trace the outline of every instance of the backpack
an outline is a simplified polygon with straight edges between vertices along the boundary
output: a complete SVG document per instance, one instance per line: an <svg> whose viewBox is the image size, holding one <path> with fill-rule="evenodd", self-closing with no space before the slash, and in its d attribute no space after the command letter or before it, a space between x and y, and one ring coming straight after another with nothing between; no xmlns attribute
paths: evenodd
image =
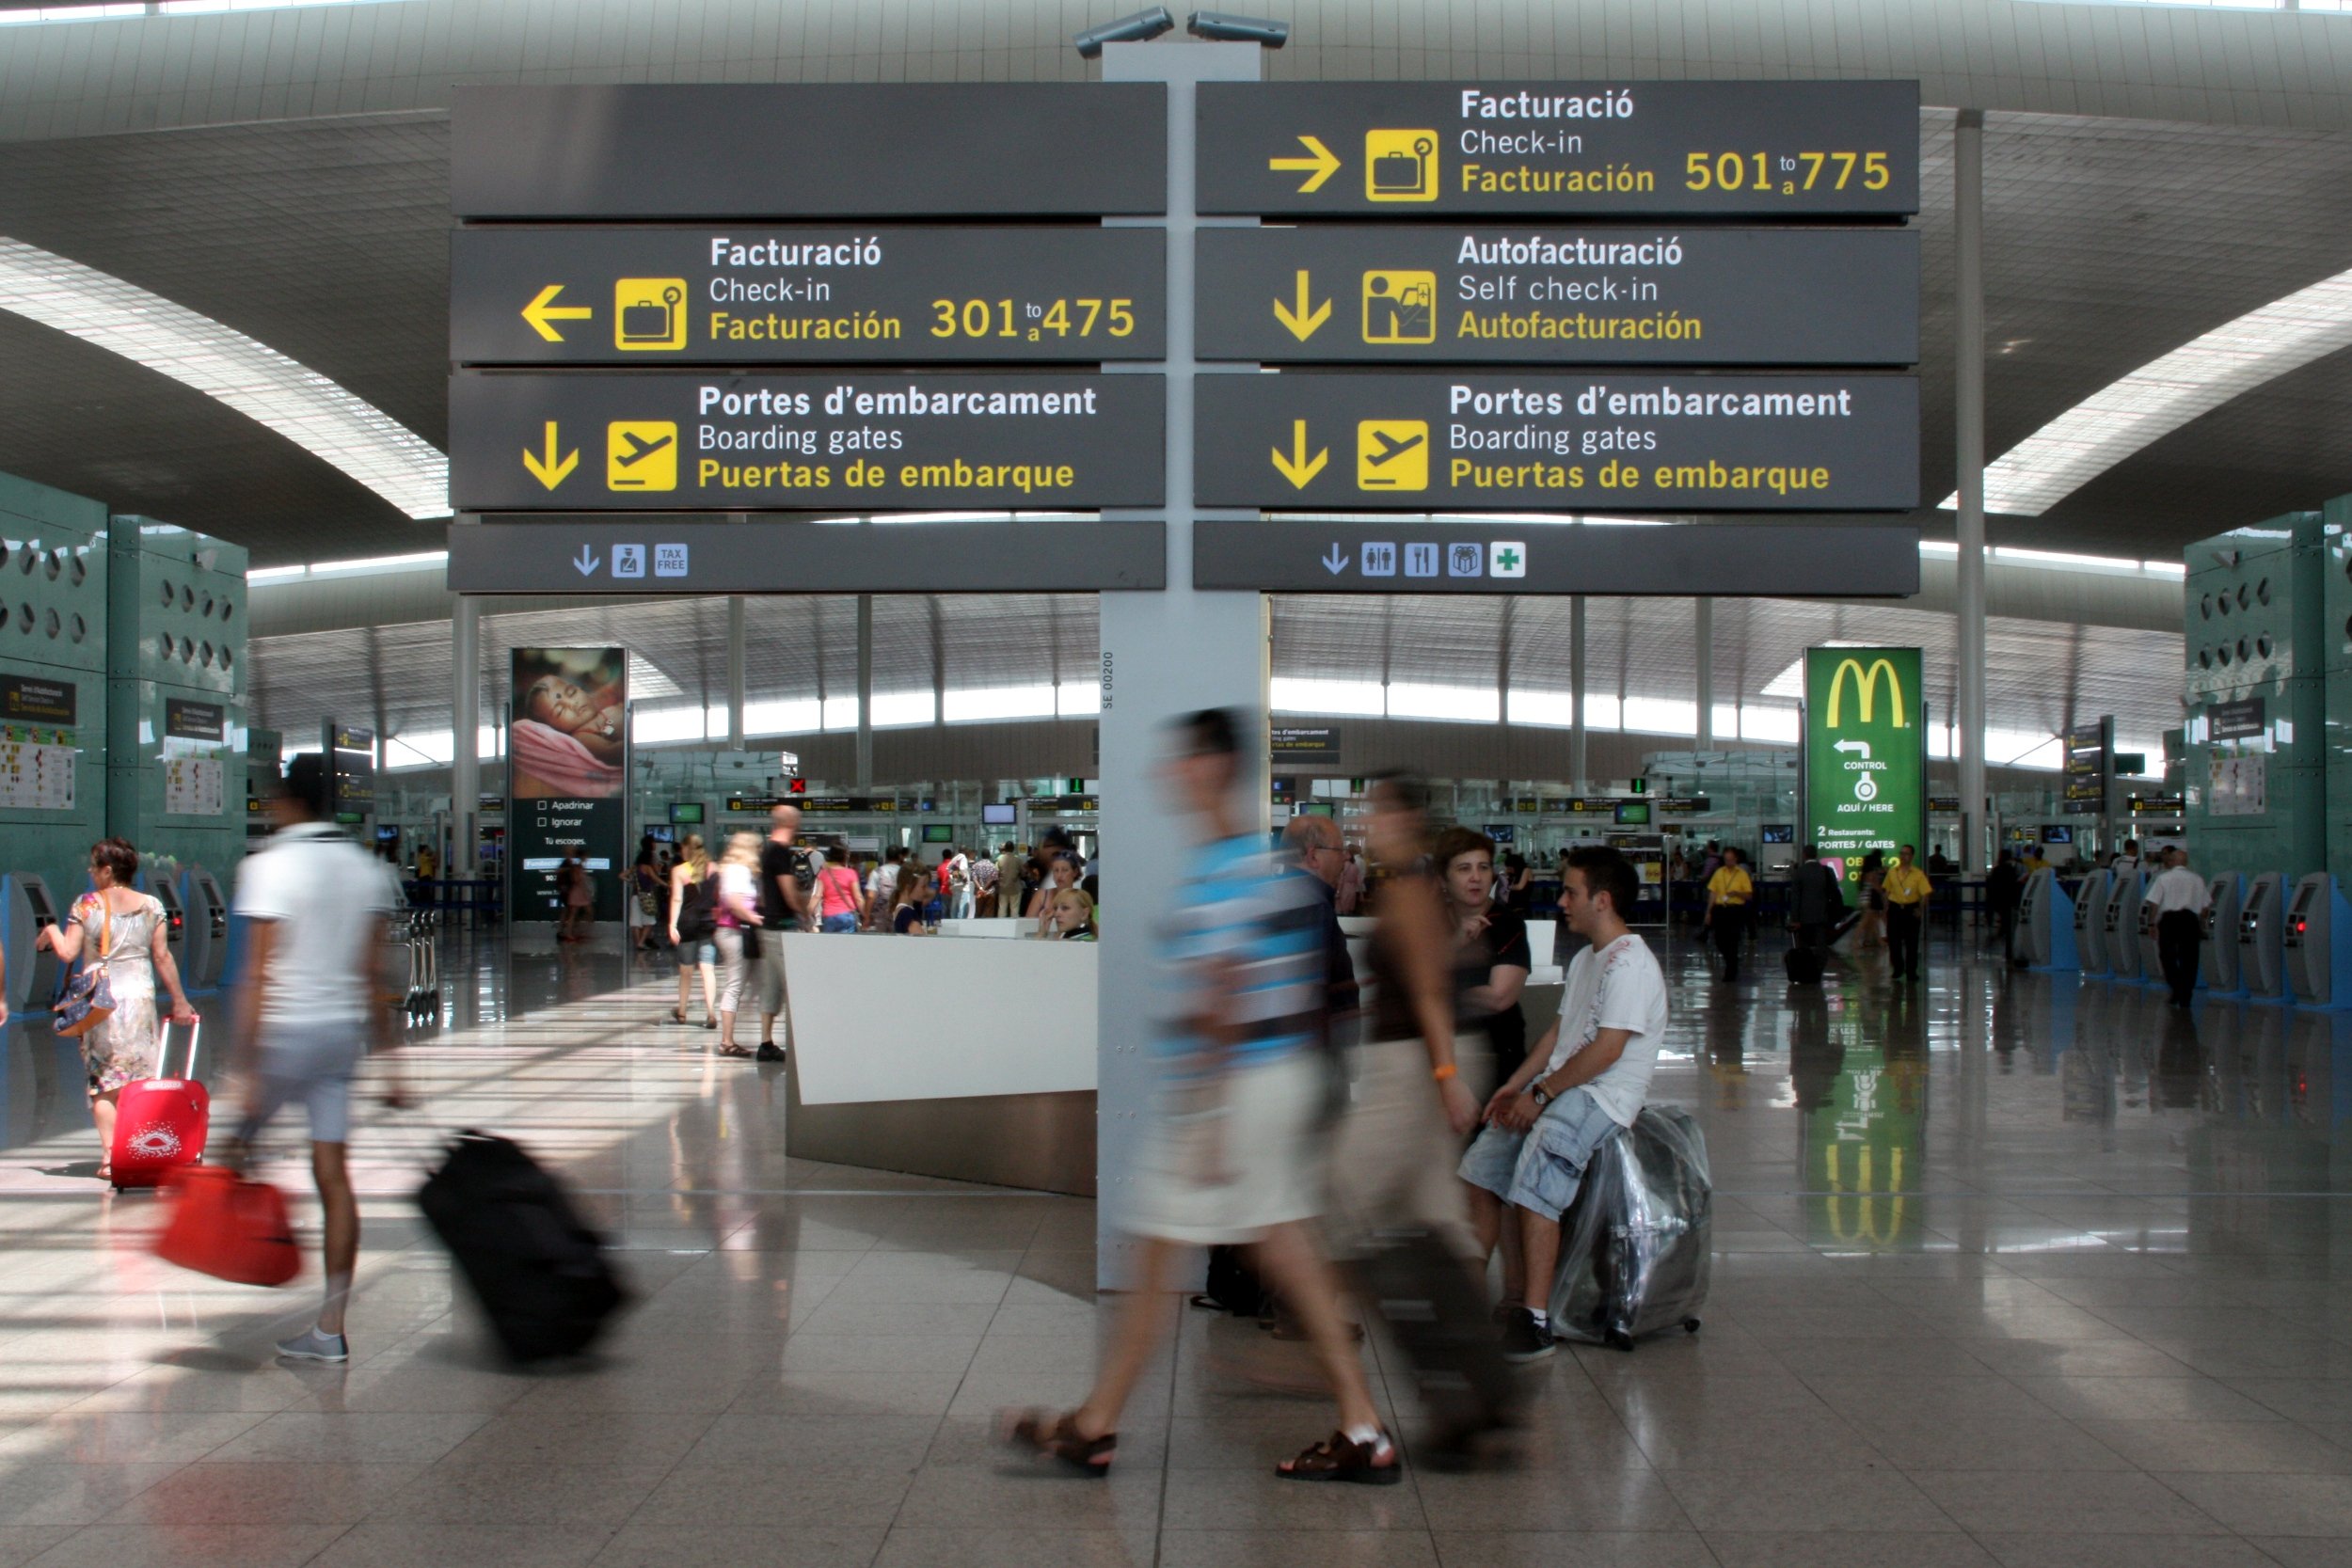
<svg viewBox="0 0 2352 1568"><path fill-rule="evenodd" d="M689 880L679 901L676 925L681 942L707 942L713 938L716 928L716 869L701 880Z"/></svg>

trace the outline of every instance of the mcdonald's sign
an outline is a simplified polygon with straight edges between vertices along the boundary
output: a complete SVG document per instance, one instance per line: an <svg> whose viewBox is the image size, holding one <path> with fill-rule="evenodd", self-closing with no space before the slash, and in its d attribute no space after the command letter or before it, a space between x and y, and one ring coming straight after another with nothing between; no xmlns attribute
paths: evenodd
<svg viewBox="0 0 2352 1568"><path fill-rule="evenodd" d="M1891 859L1899 844L1921 844L1927 825L1926 774L1922 655L1918 648L1821 647L1806 652L1804 733L1806 835L1828 860L1842 862L1849 881L1858 877L1860 863L1874 848Z"/></svg>

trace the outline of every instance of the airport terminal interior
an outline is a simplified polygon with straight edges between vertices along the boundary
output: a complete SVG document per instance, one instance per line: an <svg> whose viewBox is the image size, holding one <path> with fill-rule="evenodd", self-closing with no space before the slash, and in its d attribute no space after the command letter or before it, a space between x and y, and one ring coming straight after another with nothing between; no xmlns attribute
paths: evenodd
<svg viewBox="0 0 2352 1568"><path fill-rule="evenodd" d="M1232 1564L2311 1568L2351 1563L2352 831L2352 0L1256 0L1249 15L1076 0L0 0L0 1565Z"/></svg>

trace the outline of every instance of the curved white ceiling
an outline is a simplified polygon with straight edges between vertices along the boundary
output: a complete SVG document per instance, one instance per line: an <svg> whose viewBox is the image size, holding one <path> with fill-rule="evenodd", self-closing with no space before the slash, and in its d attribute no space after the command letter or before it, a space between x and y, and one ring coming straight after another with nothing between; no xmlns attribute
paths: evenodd
<svg viewBox="0 0 2352 1568"><path fill-rule="evenodd" d="M448 516L448 459L428 442L343 386L231 327L103 272L18 241L0 236L0 308L91 343L182 382L241 412L336 467L414 519Z"/></svg>
<svg viewBox="0 0 2352 1568"><path fill-rule="evenodd" d="M2352 270L2347 270L2258 308L2129 372L2071 407L1986 467L1984 509L1991 514L2039 516L2074 491L2161 437L2253 388L2346 347L2352 347ZM1944 510L1957 509L1957 494L1941 502Z"/></svg>

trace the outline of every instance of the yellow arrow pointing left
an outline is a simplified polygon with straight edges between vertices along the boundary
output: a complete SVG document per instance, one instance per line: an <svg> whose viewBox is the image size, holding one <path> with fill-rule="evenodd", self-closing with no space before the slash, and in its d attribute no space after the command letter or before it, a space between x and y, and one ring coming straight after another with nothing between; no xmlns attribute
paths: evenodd
<svg viewBox="0 0 2352 1568"><path fill-rule="evenodd" d="M559 437L557 421L549 420L545 423L545 457L528 449L523 450L522 459L524 466L548 490L554 490L580 464L580 452L577 449L559 457Z"/></svg>
<svg viewBox="0 0 2352 1568"><path fill-rule="evenodd" d="M1310 176L1298 188L1300 194L1311 193L1319 189L1342 166L1342 160L1328 150L1317 137L1302 135L1296 138L1311 155L1305 157L1270 158L1268 164L1269 170L1307 172Z"/></svg>
<svg viewBox="0 0 2352 1568"><path fill-rule="evenodd" d="M1302 270L1296 273L1296 306L1295 310L1279 298L1273 304L1274 312L1295 338L1303 342L1311 337L1330 317L1333 303L1328 299L1311 309L1311 281L1309 272Z"/></svg>
<svg viewBox="0 0 2352 1568"><path fill-rule="evenodd" d="M1273 465L1297 488L1303 490L1326 467L1328 457L1328 448L1317 451L1311 458L1308 453L1307 423L1303 419L1294 421L1293 453L1286 455L1279 448L1271 451Z"/></svg>
<svg viewBox="0 0 2352 1568"><path fill-rule="evenodd" d="M546 341L560 342L566 341L551 324L557 320L588 320L593 318L593 309L585 306L558 306L553 303L563 292L564 284L547 285L519 313Z"/></svg>

